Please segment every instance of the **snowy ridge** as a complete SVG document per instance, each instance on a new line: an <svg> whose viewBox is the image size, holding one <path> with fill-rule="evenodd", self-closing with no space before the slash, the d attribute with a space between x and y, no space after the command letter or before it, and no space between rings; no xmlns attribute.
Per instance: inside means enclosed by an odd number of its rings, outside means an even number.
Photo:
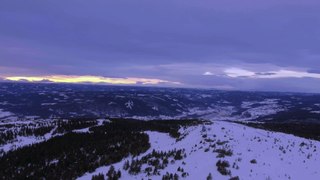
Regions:
<svg viewBox="0 0 320 180"><path fill-rule="evenodd" d="M154 150L159 151L168 151L176 149L184 149L186 154L185 158L171 162L157 175L148 176L143 170L149 166L147 164L142 166L141 173L134 175L129 174L128 171L123 170L124 163L128 160L130 161L133 157L129 157L113 165L116 170L121 170L121 179L161 179L167 172L176 174L182 179L206 179L210 172L214 179L224 180L233 177L238 177L241 179L250 179L254 180L259 179L288 179L299 180L303 179L314 180L318 180L320 176L320 153L319 155L320 142L306 139L286 134L266 131L228 122L219 121L215 123L196 126L179 130L185 134L183 140L177 141L166 134L155 132L147 132L150 138L151 148L146 152L135 158L140 158L150 153ZM97 169L92 173L88 173L77 179L91 179L92 175L100 173L106 174L111 166L104 166ZM227 162L229 167L222 167L218 172L217 162ZM182 177L182 172L177 170L181 168L186 172L188 176ZM222 175L221 170L225 170L226 175Z"/></svg>

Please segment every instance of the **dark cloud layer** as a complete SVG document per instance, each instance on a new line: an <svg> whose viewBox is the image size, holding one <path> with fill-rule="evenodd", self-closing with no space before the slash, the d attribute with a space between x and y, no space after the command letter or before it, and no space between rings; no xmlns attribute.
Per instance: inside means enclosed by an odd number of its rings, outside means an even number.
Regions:
<svg viewBox="0 0 320 180"><path fill-rule="evenodd" d="M182 0L173 1L169 0L153 1L142 0L136 1L127 0L111 1L94 0L90 1L77 0L59 1L43 1L39 0L24 2L14 0L0 2L0 76L13 75L49 75L53 74L74 75L92 75L112 77L137 77L156 78L182 82L185 86L214 87L232 87L236 89L254 89L279 90L320 91L319 87L313 85L320 82L317 78L308 80L296 79L296 85L288 84L286 79L271 79L267 80L257 79L230 78L223 76L224 69L233 67L252 70L259 75L281 69L296 70L314 73L320 69L320 2L313 0L302 1L294 0L271 1L253 0L236 1ZM206 77L201 75L213 69L217 71L211 73L219 75Z"/></svg>

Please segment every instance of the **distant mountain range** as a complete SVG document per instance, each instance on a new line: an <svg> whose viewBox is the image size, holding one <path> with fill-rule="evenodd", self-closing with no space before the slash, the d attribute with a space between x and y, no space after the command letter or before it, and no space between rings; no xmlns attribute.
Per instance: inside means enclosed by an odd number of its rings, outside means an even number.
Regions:
<svg viewBox="0 0 320 180"><path fill-rule="evenodd" d="M14 120L19 119L50 118L54 117L58 118L93 117L97 118L112 117L127 117L139 119L169 119L192 118L201 118L211 120L254 121L269 121L320 122L320 94L285 93L267 92L220 91L216 90L192 89L141 87L107 86L91 85L28 83L0 83L0 119L10 119Z"/></svg>

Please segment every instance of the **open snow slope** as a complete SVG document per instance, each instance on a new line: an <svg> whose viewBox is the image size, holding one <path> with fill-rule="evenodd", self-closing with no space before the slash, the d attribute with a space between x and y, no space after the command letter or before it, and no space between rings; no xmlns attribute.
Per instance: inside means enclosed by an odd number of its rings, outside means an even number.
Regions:
<svg viewBox="0 0 320 180"><path fill-rule="evenodd" d="M132 157L127 158L118 163L113 164L116 170L121 170L121 179L161 179L167 172L177 174L180 179L206 179L210 172L213 178L221 180L237 177L248 180L266 179L279 180L287 179L298 180L304 179L313 180L320 180L320 142L306 139L286 134L256 129L228 122L219 121L208 124L181 129L185 136L182 140L177 141L166 134L155 132L147 132L150 138L151 148L146 152L135 159L143 157L151 153L153 149L166 152L170 150L179 149L184 149L186 156L181 160L173 160L169 159L169 164L156 175L152 175L148 176L144 169L151 166L145 163L141 169L141 173L133 175L122 168L127 160L131 161ZM78 179L88 180L94 175L102 172L105 176L111 166L104 166L97 169L92 173L88 173ZM217 163L220 159L220 163L218 171Z"/></svg>

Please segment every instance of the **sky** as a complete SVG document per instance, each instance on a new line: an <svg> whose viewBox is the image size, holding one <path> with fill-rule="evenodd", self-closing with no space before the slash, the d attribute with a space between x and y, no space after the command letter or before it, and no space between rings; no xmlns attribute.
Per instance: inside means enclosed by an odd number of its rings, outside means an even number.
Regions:
<svg viewBox="0 0 320 180"><path fill-rule="evenodd" d="M93 83L165 86L224 89L229 90L286 91L309 92L320 92L320 2L316 0L226 0L222 1L208 0L135 0L92 0L88 1L80 0L51 1L45 0L22 1L11 0L0 2L0 79L15 81L44 81L76 83L89 82Z"/></svg>

